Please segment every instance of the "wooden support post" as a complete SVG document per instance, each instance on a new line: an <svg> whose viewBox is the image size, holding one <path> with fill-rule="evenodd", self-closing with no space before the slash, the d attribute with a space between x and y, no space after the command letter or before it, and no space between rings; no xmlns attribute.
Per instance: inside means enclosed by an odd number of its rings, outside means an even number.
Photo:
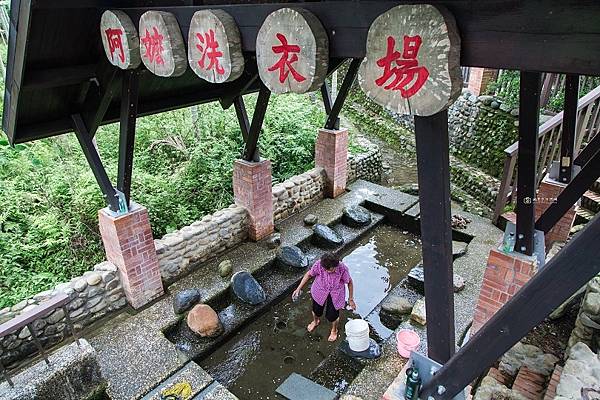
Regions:
<svg viewBox="0 0 600 400"><path fill-rule="evenodd" d="M246 143L248 139L250 127L249 121L243 98L241 94L233 99L233 103L235 108L236 114L240 127L244 143Z"/></svg>
<svg viewBox="0 0 600 400"><path fill-rule="evenodd" d="M244 150L244 160L259 162L260 158L258 146L258 140L264 119L268 104L271 92L266 86L262 85L256 103L252 121Z"/></svg>
<svg viewBox="0 0 600 400"><path fill-rule="evenodd" d="M357 74L363 58L357 58L352 60L334 103L330 111L324 128L329 130L336 129L336 123L339 129L339 119L338 117L341 110Z"/></svg>
<svg viewBox="0 0 600 400"><path fill-rule="evenodd" d="M115 68L106 61L104 61L99 68L97 74L100 85L96 90L89 90L87 98L81 108L83 110L81 113L82 119L90 136L93 137L104 118L107 111L114 97L118 90L118 81L121 75L119 69Z"/></svg>
<svg viewBox="0 0 600 400"><path fill-rule="evenodd" d="M579 75L567 74L566 77L562 135L561 140L561 156L559 161L560 165L559 172L559 182L566 184L571 181L573 173L575 140L576 140L576 134L578 107L579 87Z"/></svg>
<svg viewBox="0 0 600 400"><path fill-rule="evenodd" d="M321 88L321 92L325 110L327 116L331 115L332 103L333 100L331 96L331 91L328 86L326 81L324 83ZM340 122L339 118L336 118L335 124L333 129L338 130Z"/></svg>
<svg viewBox="0 0 600 400"><path fill-rule="evenodd" d="M597 239L600 235L600 216L597 216L554 257L507 303L444 365L422 389L419 398L426 399L431 396L436 400L451 399L488 368L500 357L574 293L600 272L600 265L597 261L600 257L600 247L597 243Z"/></svg>
<svg viewBox="0 0 600 400"><path fill-rule="evenodd" d="M92 141L92 136L86 127L80 114L73 114L72 119L75 133L85 156L99 185L101 190L110 209L115 212L119 210L118 200L116 191L109 178L103 165L94 143Z"/></svg>
<svg viewBox="0 0 600 400"><path fill-rule="evenodd" d="M119 152L117 189L122 192L125 196L128 207L130 202L130 195L135 137L138 99L139 79L139 70L128 70L123 73L121 100L120 121Z"/></svg>
<svg viewBox="0 0 600 400"><path fill-rule="evenodd" d="M428 117L415 116L415 127L421 223L421 231L423 262L425 278L426 312L428 317L427 330L428 353L430 358L443 364L454 354L455 348L452 248L449 157L448 113L446 109Z"/></svg>
<svg viewBox="0 0 600 400"><path fill-rule="evenodd" d="M555 202L551 204L536 222L536 229L543 231L545 233L549 232L568 211L583 195L600 176L600 151L598 151L572 180L562 191L558 196Z"/></svg>
<svg viewBox="0 0 600 400"><path fill-rule="evenodd" d="M535 201L537 181L536 175L537 167L537 158L540 96L541 74L536 72L521 71L520 88L519 137L517 183L517 198L516 213L517 217L516 230L517 237L515 251L532 256L534 249Z"/></svg>

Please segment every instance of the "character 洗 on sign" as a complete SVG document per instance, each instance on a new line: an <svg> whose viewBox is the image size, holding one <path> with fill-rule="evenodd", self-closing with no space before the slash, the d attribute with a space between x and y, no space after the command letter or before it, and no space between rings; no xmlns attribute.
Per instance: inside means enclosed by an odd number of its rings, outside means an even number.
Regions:
<svg viewBox="0 0 600 400"><path fill-rule="evenodd" d="M241 47L241 38L239 30L233 18L223 10L202 10L194 13L191 22L188 37L188 62L192 70L201 78L212 83L222 83L232 81L240 77L244 68L244 59Z"/></svg>

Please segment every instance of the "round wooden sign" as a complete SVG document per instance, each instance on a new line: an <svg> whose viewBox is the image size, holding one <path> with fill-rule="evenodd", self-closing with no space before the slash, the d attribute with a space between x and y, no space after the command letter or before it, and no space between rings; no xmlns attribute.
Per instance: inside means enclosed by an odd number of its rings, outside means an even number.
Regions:
<svg viewBox="0 0 600 400"><path fill-rule="evenodd" d="M223 10L202 10L194 13L190 25L188 37L188 61L191 68L200 78L212 83L221 83L233 81L240 77L244 68L244 59L241 46L241 38L239 30L233 18Z"/></svg>
<svg viewBox="0 0 600 400"><path fill-rule="evenodd" d="M323 85L328 70L329 44L327 34L320 21L311 12L298 8L282 8L268 15L260 29L257 36L256 49L258 69L260 78L270 91L277 94L290 92L299 93L305 93L317 90Z"/></svg>
<svg viewBox="0 0 600 400"><path fill-rule="evenodd" d="M452 15L445 9L423 4L424 5L401 5L393 8L376 18L369 30L366 45L366 56L359 70L359 83L365 94L377 103L394 112L407 115L430 116L446 108L453 103L460 94L462 87L460 64L460 39L455 21Z"/></svg>
<svg viewBox="0 0 600 400"><path fill-rule="evenodd" d="M127 14L118 10L107 10L102 14L100 26L100 32L105 53L110 63L122 69L136 69L140 64L139 38L135 26Z"/></svg>
<svg viewBox="0 0 600 400"><path fill-rule="evenodd" d="M140 44L142 63L153 73L158 76L165 77L176 77L182 75L187 68L186 51L181 32L177 21L174 15L170 13L161 11L147 11L140 17L139 28Z"/></svg>

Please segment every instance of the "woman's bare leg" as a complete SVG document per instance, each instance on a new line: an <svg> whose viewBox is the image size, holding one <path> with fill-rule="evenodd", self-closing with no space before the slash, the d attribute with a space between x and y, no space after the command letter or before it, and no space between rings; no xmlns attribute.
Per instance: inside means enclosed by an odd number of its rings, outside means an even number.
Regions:
<svg viewBox="0 0 600 400"><path fill-rule="evenodd" d="M338 319L333 322L332 322L330 335L328 339L329 342L333 342L337 340L338 336L338 332L339 318Z"/></svg>
<svg viewBox="0 0 600 400"><path fill-rule="evenodd" d="M312 311L313 321L308 325L307 329L309 333L312 333L320 323L320 318L313 312Z"/></svg>

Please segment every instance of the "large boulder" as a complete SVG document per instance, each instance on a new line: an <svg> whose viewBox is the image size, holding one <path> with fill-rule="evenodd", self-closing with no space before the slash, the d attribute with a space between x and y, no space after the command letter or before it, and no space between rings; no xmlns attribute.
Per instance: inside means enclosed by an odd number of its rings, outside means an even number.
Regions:
<svg viewBox="0 0 600 400"><path fill-rule="evenodd" d="M324 247L329 248L333 248L341 246L344 242L343 237L335 231L326 225L320 224L316 224L313 228L312 240L315 245Z"/></svg>
<svg viewBox="0 0 600 400"><path fill-rule="evenodd" d="M243 302L253 305L259 304L265 301L267 297L262 287L251 274L245 271L239 271L231 277L231 284L234 294Z"/></svg>
<svg viewBox="0 0 600 400"><path fill-rule="evenodd" d="M201 301L201 290L193 288L195 289L187 289L179 291L175 296L173 300L173 309L176 314L182 314L197 304Z"/></svg>
<svg viewBox="0 0 600 400"><path fill-rule="evenodd" d="M209 306L205 304L198 304L192 308L187 317L187 324L191 331L202 337L215 337L220 335L223 331L222 325L216 312Z"/></svg>
<svg viewBox="0 0 600 400"><path fill-rule="evenodd" d="M414 303L404 297L397 295L388 295L382 303L381 308L383 312L397 316L400 316L410 314Z"/></svg>
<svg viewBox="0 0 600 400"><path fill-rule="evenodd" d="M277 260L279 264L285 267L290 267L294 269L304 269L308 267L309 262L308 258L300 248L296 246L282 246L278 251L277 256Z"/></svg>
<svg viewBox="0 0 600 400"><path fill-rule="evenodd" d="M510 376L515 376L521 367L526 367L533 372L547 377L552 374L555 364L560 360L552 354L546 354L538 347L533 345L525 344L519 342L505 353L501 359L498 370Z"/></svg>
<svg viewBox="0 0 600 400"><path fill-rule="evenodd" d="M362 207L357 205L358 206L353 206L344 208L342 217L342 221L345 225L356 228L361 227L368 226L371 222L371 215L369 211Z"/></svg>

